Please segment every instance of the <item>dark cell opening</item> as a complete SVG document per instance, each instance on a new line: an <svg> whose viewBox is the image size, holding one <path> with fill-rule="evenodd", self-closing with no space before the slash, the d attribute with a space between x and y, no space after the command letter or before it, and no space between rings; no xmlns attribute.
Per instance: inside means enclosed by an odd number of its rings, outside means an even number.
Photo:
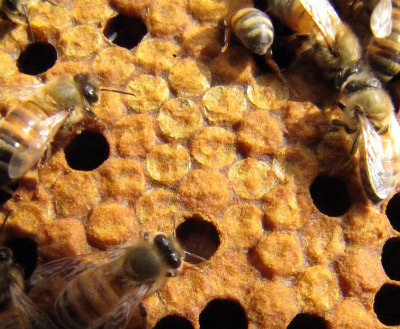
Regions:
<svg viewBox="0 0 400 329"><path fill-rule="evenodd" d="M118 14L118 15L108 20L105 27L103 31L104 36L111 42L119 46L124 48L131 49L138 45L147 32L147 29L145 25L140 19L126 16L122 14Z"/></svg>
<svg viewBox="0 0 400 329"><path fill-rule="evenodd" d="M88 131L84 131L80 134L76 135L70 143L64 150L66 160L70 168L83 171L90 171L99 167L109 156L110 151L109 149L109 145L105 137L100 133Z"/></svg>
<svg viewBox="0 0 400 329"><path fill-rule="evenodd" d="M176 234L179 241L184 250L201 257L208 259L214 254L220 245L220 241L218 233L214 225L210 222L206 221L199 217L193 217L188 219L177 227ZM185 261L196 265L202 261L189 255L186 255Z"/></svg>
<svg viewBox="0 0 400 329"><path fill-rule="evenodd" d="M287 327L287 329L326 329L327 325L324 319L318 316L310 314L306 314L302 313L303 314L297 314L290 323Z"/></svg>
<svg viewBox="0 0 400 329"><path fill-rule="evenodd" d="M385 272L390 279L400 281L400 238L391 238L384 244L381 259L382 265Z"/></svg>
<svg viewBox="0 0 400 329"><path fill-rule="evenodd" d="M38 254L37 249L37 244L33 240L25 238L14 238L7 241L6 246L12 250L14 262L22 267L24 271L24 278L29 279L36 267Z"/></svg>
<svg viewBox="0 0 400 329"><path fill-rule="evenodd" d="M396 231L400 231L400 194L395 194L390 200L387 205L386 210L386 215L388 218L392 226Z"/></svg>
<svg viewBox="0 0 400 329"><path fill-rule="evenodd" d="M191 322L185 318L180 316L173 315L169 315L159 320L153 329L192 329L194 328Z"/></svg>
<svg viewBox="0 0 400 329"><path fill-rule="evenodd" d="M253 1L254 5L255 8L264 12L268 9L267 6L268 8L267 3L267 1L263 0L255 0Z"/></svg>
<svg viewBox="0 0 400 329"><path fill-rule="evenodd" d="M400 325L400 287L392 284L384 284L380 289L375 296L374 305L373 307L379 321L384 324L390 326L395 326Z"/></svg>
<svg viewBox="0 0 400 329"><path fill-rule="evenodd" d="M345 182L337 178L326 175L321 175L316 178L313 182L310 187L310 193L315 206L317 207L319 211L326 215L331 216L340 216L346 213L350 207L352 202L351 198L348 192L347 187Z"/></svg>
<svg viewBox="0 0 400 329"><path fill-rule="evenodd" d="M200 314L199 319L200 329L218 329L222 328L227 329L244 329L248 328L248 321L244 310L238 302L231 300L219 299L215 299L210 302L207 305Z"/></svg>
<svg viewBox="0 0 400 329"><path fill-rule="evenodd" d="M18 182L13 182L10 184L6 185L4 189L0 189L0 206L7 202L8 200L12 198L14 193L11 192L15 192L18 188L19 186Z"/></svg>
<svg viewBox="0 0 400 329"><path fill-rule="evenodd" d="M30 75L35 75L43 73L55 65L57 58L57 53L55 47L49 43L45 42L33 42L26 47L20 54L17 60L17 66L20 72Z"/></svg>

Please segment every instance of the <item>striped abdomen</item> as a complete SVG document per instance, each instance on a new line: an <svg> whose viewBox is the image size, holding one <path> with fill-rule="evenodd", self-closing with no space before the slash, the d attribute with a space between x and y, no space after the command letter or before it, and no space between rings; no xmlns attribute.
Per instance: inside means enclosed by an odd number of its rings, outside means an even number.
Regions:
<svg viewBox="0 0 400 329"><path fill-rule="evenodd" d="M11 306L10 308L6 310L1 312L0 317L0 328L5 329L19 329L23 328L25 329L32 328L32 326L29 320L22 315L21 314L16 308Z"/></svg>
<svg viewBox="0 0 400 329"><path fill-rule="evenodd" d="M237 11L231 18L231 27L233 32L240 40L247 49L259 55L264 55L268 50L272 44L274 35L274 31L272 23L269 17L263 12L254 8L244 8Z"/></svg>
<svg viewBox="0 0 400 329"><path fill-rule="evenodd" d="M13 155L17 152L21 152L27 150L29 147L32 151L43 139L40 133L43 131L43 122L48 116L44 110L32 102L25 101L12 108L0 122L0 183L4 183L12 179L21 177L13 177L10 173L10 162Z"/></svg>
<svg viewBox="0 0 400 329"><path fill-rule="evenodd" d="M306 11L300 1L296 0L272 0L269 1L271 12L272 10L273 14L294 31L299 34L308 34L315 33L316 29L316 26L313 20L310 16Z"/></svg>
<svg viewBox="0 0 400 329"><path fill-rule="evenodd" d="M61 292L56 302L55 308L57 319L60 325L66 328L73 329L82 329L87 327L95 321L112 311L129 288L124 286L123 282L121 282L116 274L112 274L112 266L103 266L93 270L89 270L83 273L68 284L66 288Z"/></svg>
<svg viewBox="0 0 400 329"><path fill-rule="evenodd" d="M387 82L400 72L400 0L393 0L393 10L392 17L393 25L391 34L385 38L378 38L374 37L369 47L367 55L370 65L381 80Z"/></svg>

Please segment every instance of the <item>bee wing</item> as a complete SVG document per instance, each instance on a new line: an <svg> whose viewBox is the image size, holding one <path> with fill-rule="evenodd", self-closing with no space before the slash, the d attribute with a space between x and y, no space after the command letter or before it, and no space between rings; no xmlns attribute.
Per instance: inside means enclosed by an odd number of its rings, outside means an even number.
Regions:
<svg viewBox="0 0 400 329"><path fill-rule="evenodd" d="M375 202L379 202L387 197L393 189L397 183L397 171L394 165L394 157L398 157L400 151L398 142L400 139L400 128L394 115L393 114L387 136L380 136L365 116L359 116L359 122L361 127L362 141L360 156L360 165L361 177L365 191L370 199Z"/></svg>
<svg viewBox="0 0 400 329"><path fill-rule="evenodd" d="M329 47L332 49L334 48L336 32L336 27L337 22L340 22L340 18L328 0L299 0L305 10L311 17L323 35Z"/></svg>
<svg viewBox="0 0 400 329"><path fill-rule="evenodd" d="M384 38L391 34L392 28L392 0L380 0L374 9L371 15L370 22L371 30L376 38Z"/></svg>
<svg viewBox="0 0 400 329"><path fill-rule="evenodd" d="M16 100L20 101L24 100L28 98L33 94L37 93L44 85L42 82L37 84L0 84L0 104L8 104L12 100Z"/></svg>
<svg viewBox="0 0 400 329"><path fill-rule="evenodd" d="M116 248L108 251L100 251L77 256L67 257L52 261L41 266L36 269L29 280L28 285L31 287L35 286L40 282L55 277L62 277L70 281L80 274L88 270L115 260L125 254L127 248Z"/></svg>
<svg viewBox="0 0 400 329"><path fill-rule="evenodd" d="M33 138L26 149L18 148L13 154L11 158L8 170L9 176L12 179L20 178L37 164L42 157L46 149L53 139L55 135L68 116L70 114L66 111L61 111L41 121L35 129L40 134L40 138Z"/></svg>
<svg viewBox="0 0 400 329"><path fill-rule="evenodd" d="M47 316L43 311L41 311L37 305L33 303L21 288L16 282L12 282L10 286L10 292L13 304L18 308L19 312L29 319L34 326L34 328L56 329L56 326L54 324Z"/></svg>
<svg viewBox="0 0 400 329"><path fill-rule="evenodd" d="M134 288L129 292L125 294L118 305L110 312L104 316L94 323L87 329L95 329L99 328L106 329L122 329L126 328L130 320L137 310L140 303L150 288L150 285L146 284L142 284Z"/></svg>

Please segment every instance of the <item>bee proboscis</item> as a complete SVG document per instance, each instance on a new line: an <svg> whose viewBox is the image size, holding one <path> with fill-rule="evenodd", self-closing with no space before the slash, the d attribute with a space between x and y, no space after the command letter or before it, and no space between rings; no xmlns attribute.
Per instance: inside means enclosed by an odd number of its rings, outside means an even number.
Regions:
<svg viewBox="0 0 400 329"><path fill-rule="evenodd" d="M46 264L36 270L30 280L30 284L33 288L30 295L34 300L41 300L40 292L49 288L56 289L57 279L62 278L63 285L55 292L55 302L49 315L63 328L77 329L90 328L125 328L141 304L142 299L156 291L163 285L167 278L177 276L182 268L185 253L173 236L168 237L163 233L157 233L154 238L128 246L117 248L110 251L100 252L57 260ZM146 318L142 319L145 328ZM98 298L99 293L102 297Z"/></svg>

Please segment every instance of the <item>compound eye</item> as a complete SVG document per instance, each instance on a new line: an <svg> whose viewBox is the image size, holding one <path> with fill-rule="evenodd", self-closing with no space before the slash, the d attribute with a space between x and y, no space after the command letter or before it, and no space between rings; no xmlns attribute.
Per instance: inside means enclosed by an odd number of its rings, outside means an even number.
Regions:
<svg viewBox="0 0 400 329"><path fill-rule="evenodd" d="M7 261L11 259L12 255L11 251L9 250L11 249L6 248L2 247L4 248L0 248L0 261Z"/></svg>
<svg viewBox="0 0 400 329"><path fill-rule="evenodd" d="M97 102L98 100L98 94L97 90L94 86L87 84L86 86L85 84L85 89L84 93L85 97L89 104L92 104Z"/></svg>
<svg viewBox="0 0 400 329"><path fill-rule="evenodd" d="M179 256L176 252L172 252L174 253L171 253L169 258L168 260L170 267L174 269L178 269L181 265L181 258Z"/></svg>

